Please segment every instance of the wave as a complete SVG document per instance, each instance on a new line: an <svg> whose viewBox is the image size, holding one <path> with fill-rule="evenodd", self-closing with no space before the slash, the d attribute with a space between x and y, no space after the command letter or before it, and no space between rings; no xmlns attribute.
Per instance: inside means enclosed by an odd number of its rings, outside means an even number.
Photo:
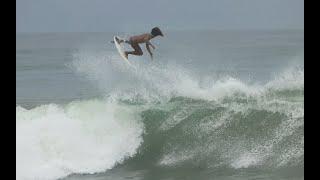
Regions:
<svg viewBox="0 0 320 180"><path fill-rule="evenodd" d="M217 79L207 79L203 81L187 70L175 64L168 64L152 63L147 65L137 62L138 71L125 68L119 59L102 54L93 56L89 54L75 54L75 61L70 65L76 72L84 74L96 84L106 96L100 99L77 101L64 105L53 104L43 105L29 110L16 106L17 118L17 179L56 179L75 173L93 173L102 172L122 164L138 164L143 167L164 167L171 168L202 167L213 170L221 168L234 169L251 168L272 169L295 166L303 167L304 147L304 68L290 68L267 83L263 84L249 84L233 77L225 77Z"/></svg>

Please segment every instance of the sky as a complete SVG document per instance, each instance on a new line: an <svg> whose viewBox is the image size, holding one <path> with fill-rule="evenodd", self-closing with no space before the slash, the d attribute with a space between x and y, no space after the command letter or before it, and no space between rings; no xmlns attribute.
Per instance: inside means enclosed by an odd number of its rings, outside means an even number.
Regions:
<svg viewBox="0 0 320 180"><path fill-rule="evenodd" d="M16 32L116 32L140 31L157 26L167 30L204 30L208 29L219 30L258 29L304 29L304 0L16 0Z"/></svg>

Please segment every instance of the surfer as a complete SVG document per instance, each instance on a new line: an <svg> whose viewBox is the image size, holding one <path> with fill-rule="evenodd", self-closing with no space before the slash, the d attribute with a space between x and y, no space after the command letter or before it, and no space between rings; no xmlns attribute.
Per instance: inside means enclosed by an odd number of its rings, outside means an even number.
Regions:
<svg viewBox="0 0 320 180"><path fill-rule="evenodd" d="M117 38L116 39L119 43L123 43L124 42L130 44L134 51L126 51L124 52L127 59L129 54L140 56L143 55L143 52L139 44L144 43L146 43L146 48L148 51L152 59L153 57L153 55L151 51L149 46L151 46L154 50L155 48L155 46L150 43L150 40L160 35L161 36L163 36L163 34L159 28L158 27L154 27L151 31L151 33L147 33L130 37L129 40L125 40Z"/></svg>

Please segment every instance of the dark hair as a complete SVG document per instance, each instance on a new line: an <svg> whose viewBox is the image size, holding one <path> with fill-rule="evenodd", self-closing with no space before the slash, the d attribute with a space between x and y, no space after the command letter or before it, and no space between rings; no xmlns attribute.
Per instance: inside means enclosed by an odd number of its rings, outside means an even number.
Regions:
<svg viewBox="0 0 320 180"><path fill-rule="evenodd" d="M154 27L151 32L152 35L155 36L159 36L157 35L163 36L163 35L161 31L158 27Z"/></svg>

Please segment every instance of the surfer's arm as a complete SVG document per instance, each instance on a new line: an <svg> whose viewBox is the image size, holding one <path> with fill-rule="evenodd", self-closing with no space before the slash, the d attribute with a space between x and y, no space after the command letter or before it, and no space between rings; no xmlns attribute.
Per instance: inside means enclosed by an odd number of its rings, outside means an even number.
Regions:
<svg viewBox="0 0 320 180"><path fill-rule="evenodd" d="M146 44L146 48L150 55L153 60L153 55L151 51L149 45L151 44L147 43Z"/></svg>
<svg viewBox="0 0 320 180"><path fill-rule="evenodd" d="M147 40L146 45L150 45L154 50L155 48L155 46L150 43L152 42L148 41Z"/></svg>

